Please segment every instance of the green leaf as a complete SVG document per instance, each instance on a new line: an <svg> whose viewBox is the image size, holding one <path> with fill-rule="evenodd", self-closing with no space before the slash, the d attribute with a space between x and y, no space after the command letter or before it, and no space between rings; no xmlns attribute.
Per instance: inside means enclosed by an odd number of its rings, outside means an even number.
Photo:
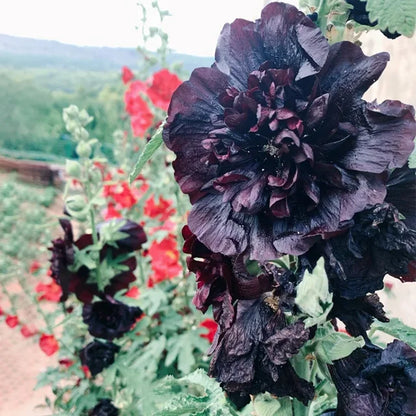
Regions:
<svg viewBox="0 0 416 416"><path fill-rule="evenodd" d="M378 21L377 27L381 30L385 30L387 29L391 32L397 32L410 38L414 33L416 25L416 0L402 0L398 1L390 0L367 0L366 9L369 13L369 18L371 22Z"/></svg>
<svg viewBox="0 0 416 416"><path fill-rule="evenodd" d="M305 345L306 349L314 354L317 360L326 364L330 364L334 361L348 356L356 349L364 346L365 342L362 336L357 337L355 338L341 332L335 331L331 323L327 322L325 325L318 327L315 337Z"/></svg>
<svg viewBox="0 0 416 416"><path fill-rule="evenodd" d="M411 168L416 168L416 140L413 142L415 143L415 147L409 158L408 165Z"/></svg>
<svg viewBox="0 0 416 416"><path fill-rule="evenodd" d="M270 394L267 393L256 396L253 405L255 412L255 414L263 416L293 416L291 399L287 398L280 398L280 399L272 397Z"/></svg>
<svg viewBox="0 0 416 416"><path fill-rule="evenodd" d="M399 339L406 343L413 348L416 349L416 329L408 326L404 324L397 318L393 318L388 323L376 322L374 323L371 328L372 331L380 331L384 333Z"/></svg>
<svg viewBox="0 0 416 416"><path fill-rule="evenodd" d="M147 161L149 161L157 149L162 145L163 141L162 135L163 129L165 123L162 123L155 134L153 135L151 139L146 145L143 151L140 155L129 176L130 183L132 183L140 173Z"/></svg>
<svg viewBox="0 0 416 416"><path fill-rule="evenodd" d="M312 273L306 271L302 281L299 284L297 288L297 295L295 301L301 311L309 316L305 321L305 326L310 327L314 325L324 323L327 319L328 314L332 308L332 294L329 293L328 280L323 265L324 260L321 257Z"/></svg>

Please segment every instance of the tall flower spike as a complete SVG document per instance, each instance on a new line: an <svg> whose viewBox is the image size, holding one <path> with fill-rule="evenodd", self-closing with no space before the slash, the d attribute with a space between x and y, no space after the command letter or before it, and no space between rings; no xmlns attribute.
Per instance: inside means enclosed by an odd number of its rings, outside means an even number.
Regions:
<svg viewBox="0 0 416 416"><path fill-rule="evenodd" d="M166 144L178 156L174 162L175 176L183 192L188 194L193 205L189 218L189 228L209 250L231 256L243 253L256 260L271 260L284 253L298 255L307 251L323 234L338 231L342 224L367 207L383 202L386 194L386 170L403 166L413 148L413 138L416 132L413 108L397 101L386 101L380 104L364 102L362 95L380 76L389 58L388 54L382 53L367 58L355 44L343 42L330 46L314 23L294 7L283 3L271 3L263 9L261 18L254 22L238 19L224 27L219 39L214 64L211 68L198 68L192 74L190 80L182 84L173 95L163 136Z"/></svg>

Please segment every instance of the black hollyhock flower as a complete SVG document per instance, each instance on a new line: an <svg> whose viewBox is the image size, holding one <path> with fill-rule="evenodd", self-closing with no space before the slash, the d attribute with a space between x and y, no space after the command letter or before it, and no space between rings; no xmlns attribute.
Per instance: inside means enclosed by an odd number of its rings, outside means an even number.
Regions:
<svg viewBox="0 0 416 416"><path fill-rule="evenodd" d="M367 2L363 0L346 0L347 3L353 6L353 8L350 12L349 19L353 20L359 24L368 26L373 27L377 25L379 21L369 21L369 14L366 9ZM385 31L381 31L386 37L390 39L394 39L402 35L397 32L392 33L387 30L383 30Z"/></svg>
<svg viewBox="0 0 416 416"><path fill-rule="evenodd" d="M71 223L67 220L59 220L65 232L64 238L59 238L52 241L52 250L51 266L52 276L62 288L63 293L60 301L65 301L68 297L69 293L75 293L78 299L84 303L90 303L95 295L100 296L108 295L112 296L119 291L128 288L129 284L137 279L133 272L136 268L137 262L135 257L129 257L121 263L128 268L127 270L120 272L113 277L103 291L99 290L97 284L93 283L87 283L90 276L90 270L85 266L80 267L76 272L70 272L68 266L74 263L74 247L81 250L93 245L93 238L91 234L84 234L74 243ZM146 241L146 236L142 227L137 223L127 220L123 220L124 224L120 227L119 231L125 232L128 236L117 241L117 248L106 243L100 252L100 261L104 260L108 255L112 258L128 254L141 248L142 244Z"/></svg>
<svg viewBox="0 0 416 416"><path fill-rule="evenodd" d="M378 295L373 293L365 296L352 299L347 299L335 295L333 298L333 307L329 315L329 318L339 318L345 325L347 332L353 336L357 336L361 335L369 344L370 341L367 335L366 331L370 329L371 325L374 321L376 319L382 322L389 322L389 319L387 318L383 309L383 305L380 301Z"/></svg>
<svg viewBox="0 0 416 416"><path fill-rule="evenodd" d="M338 391L338 406L336 416L407 416L416 415L416 352L402 341L396 340L386 346L386 350L365 348L356 350L348 357L334 362L330 369L331 375Z"/></svg>
<svg viewBox="0 0 416 416"><path fill-rule="evenodd" d="M130 307L120 302L112 301L100 301L84 305L82 314L84 323L88 325L88 330L90 334L96 337L108 340L112 340L120 337L130 330L132 326L143 313L139 307Z"/></svg>
<svg viewBox="0 0 416 416"><path fill-rule="evenodd" d="M74 261L74 250L73 243L74 245L72 226L69 220L63 219L59 220L61 226L64 231L64 234L63 238L60 237L52 241L52 247L48 249L52 252L52 256L50 260L51 266L50 265L51 276L62 289L62 294L60 299L61 303L68 299L69 290L69 286L72 274L68 268Z"/></svg>
<svg viewBox="0 0 416 416"><path fill-rule="evenodd" d="M210 375L215 377L237 406L241 407L246 403L250 394L258 394L266 391L279 396L288 396L296 397L305 404L313 398L314 390L311 384L297 376L289 361L309 338L309 332L300 321L290 325L286 325L284 314L279 308L279 299L270 292L263 295L260 299L248 301L241 300L237 303L235 320L231 327L224 330L220 328L216 336L217 340L211 347L212 359L210 366Z"/></svg>
<svg viewBox="0 0 416 416"><path fill-rule="evenodd" d="M120 351L120 347L111 342L103 342L96 340L87 345L80 351L80 355L81 363L87 366L93 376L99 374L103 369L108 367L114 363L115 354Z"/></svg>
<svg viewBox="0 0 416 416"><path fill-rule="evenodd" d="M119 414L119 409L116 408L112 403L110 399L100 399L99 403L92 409L88 412L88 416L118 416Z"/></svg>
<svg viewBox="0 0 416 416"><path fill-rule="evenodd" d="M406 165L399 169L396 169L390 174L387 185L387 189L386 202L390 203L396 207L400 213L406 217L402 221L411 229L416 230L416 169L411 169Z"/></svg>
<svg viewBox="0 0 416 416"><path fill-rule="evenodd" d="M355 44L343 42L330 46L314 23L294 7L281 3L271 3L263 9L261 19L254 22L239 19L225 26L220 36L215 56L217 62L210 68L199 68L173 94L163 135L165 143L178 156L173 164L176 178L183 192L189 195L193 206L189 216L189 227L202 243L214 252L230 256L246 254L252 259L263 261L273 259L284 253L299 255L307 251L323 234L338 231L343 223L369 206L383 202L386 192L386 171L404 165L414 146L413 138L416 133L413 108L396 101L386 101L380 104L364 102L362 95L380 76L390 56L384 52L367 58Z"/></svg>
<svg viewBox="0 0 416 416"><path fill-rule="evenodd" d="M416 260L416 231L408 228L399 218L399 214L396 208L386 202L375 206L358 214L354 218L354 225L345 233L327 240L324 244L325 267L330 283L330 288L335 294L348 299L354 299L383 288L384 275L389 274L403 281L416 281L416 268L410 267Z"/></svg>
<svg viewBox="0 0 416 416"><path fill-rule="evenodd" d="M263 264L255 262L255 271L249 271L242 257L228 257L218 253L214 253L198 240L187 225L181 230L185 241L183 251L190 255L187 259L188 269L196 274L197 288L193 301L198 309L205 313L210 305L212 305L214 318L223 329L229 327L234 319L234 309L232 305L236 299L250 300L259 298L264 292L273 291L274 295L279 297L279 306L284 310L292 310L294 305L295 288L300 279L297 275L270 263Z"/></svg>

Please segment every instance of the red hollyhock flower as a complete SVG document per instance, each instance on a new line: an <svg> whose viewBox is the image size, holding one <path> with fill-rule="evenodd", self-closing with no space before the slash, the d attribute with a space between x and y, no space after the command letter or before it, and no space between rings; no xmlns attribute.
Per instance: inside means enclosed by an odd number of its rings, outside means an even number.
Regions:
<svg viewBox="0 0 416 416"><path fill-rule="evenodd" d="M124 84L126 84L131 81L134 77L134 75L132 71L126 66L123 66L122 69L122 80Z"/></svg>
<svg viewBox="0 0 416 416"><path fill-rule="evenodd" d="M32 274L36 272L41 268L41 264L37 261L36 260L32 262L29 268L29 273Z"/></svg>
<svg viewBox="0 0 416 416"><path fill-rule="evenodd" d="M175 209L171 208L172 202L171 200L166 200L161 196L159 197L159 201L157 204L153 194L146 202L144 208L144 214L151 218L157 218L161 221L165 221L171 216L175 213Z"/></svg>
<svg viewBox="0 0 416 416"><path fill-rule="evenodd" d="M152 244L148 252L152 260L151 266L154 273L150 278L150 283L158 283L164 280L171 279L177 276L181 273L182 269L179 263L179 252L177 248L177 243L174 236L170 234L170 235L159 242L155 241Z"/></svg>
<svg viewBox="0 0 416 416"><path fill-rule="evenodd" d="M59 349L59 345L57 341L53 335L43 334L42 334L39 340L39 345L41 350L48 356L50 356L56 353Z"/></svg>
<svg viewBox="0 0 416 416"><path fill-rule="evenodd" d="M0 315L1 317L4 313L3 309L0 307Z"/></svg>
<svg viewBox="0 0 416 416"><path fill-rule="evenodd" d="M113 199L115 203L119 205L118 208L131 208L137 202L137 198L134 195L128 183L123 181L116 184L104 185L103 189L103 193L105 197L109 197ZM105 179L108 180L108 175ZM115 207L115 205L112 206Z"/></svg>
<svg viewBox="0 0 416 416"><path fill-rule="evenodd" d="M51 281L49 284L39 283L37 285L35 289L36 292L41 294L42 295L38 296L38 301L45 300L51 301L54 302L59 302L62 294L62 289L55 281Z"/></svg>
<svg viewBox="0 0 416 416"><path fill-rule="evenodd" d="M131 125L133 132L134 136L143 136L147 129L152 125L153 121L153 114L150 110L145 100L141 97L140 93L146 89L146 85L140 81L135 81L130 84L129 89L125 93L125 109L127 113L131 116Z"/></svg>
<svg viewBox="0 0 416 416"><path fill-rule="evenodd" d="M34 336L37 332L38 331L34 328L32 328L27 325L23 325L20 330L21 334L26 338L28 338Z"/></svg>
<svg viewBox="0 0 416 416"><path fill-rule="evenodd" d="M6 324L11 328L12 328L16 327L19 323L18 317L15 315L7 315L5 321Z"/></svg>
<svg viewBox="0 0 416 416"><path fill-rule="evenodd" d="M213 342L218 325L213 319L206 319L200 323L199 326L203 327L208 329L208 332L200 335L202 338L206 338L211 344Z"/></svg>
<svg viewBox="0 0 416 416"><path fill-rule="evenodd" d="M166 69L162 69L154 74L151 80L151 85L146 91L148 95L152 102L155 106L167 111L170 101L171 97L173 93L176 89L182 82L177 76Z"/></svg>
<svg viewBox="0 0 416 416"><path fill-rule="evenodd" d="M140 293L140 290L135 286L134 286L128 290L124 295L124 296L132 298L136 298L139 297Z"/></svg>
<svg viewBox="0 0 416 416"><path fill-rule="evenodd" d="M103 216L104 220L108 220L116 218L121 218L122 216L120 212L115 208L115 204L111 202L109 202L106 210L104 210Z"/></svg>

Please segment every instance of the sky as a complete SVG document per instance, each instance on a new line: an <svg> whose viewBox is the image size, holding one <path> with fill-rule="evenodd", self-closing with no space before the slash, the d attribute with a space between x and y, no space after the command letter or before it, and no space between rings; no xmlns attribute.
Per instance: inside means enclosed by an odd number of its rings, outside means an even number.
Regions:
<svg viewBox="0 0 416 416"><path fill-rule="evenodd" d="M140 22L140 12L135 0L0 0L0 33L17 36L61 41L60 42L84 46L133 47L138 45L140 38L137 28ZM169 45L174 51L201 56L213 56L218 36L224 23L231 22L238 17L254 20L260 16L260 12L266 0L159 0L160 8L169 10L171 15L165 19L164 28L169 36ZM296 0L285 0L295 5ZM149 4L152 0L143 0Z"/></svg>

